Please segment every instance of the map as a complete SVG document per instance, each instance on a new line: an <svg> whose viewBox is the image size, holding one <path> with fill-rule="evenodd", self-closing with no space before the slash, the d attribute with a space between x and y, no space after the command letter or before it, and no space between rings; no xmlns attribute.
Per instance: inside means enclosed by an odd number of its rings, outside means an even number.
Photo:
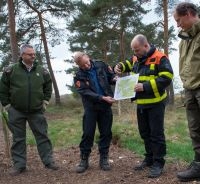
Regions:
<svg viewBox="0 0 200 184"><path fill-rule="evenodd" d="M139 74L133 74L135 75L131 75L123 77L118 78L116 83L114 95L114 99L117 100L127 99L135 97L135 93L134 88L138 81Z"/></svg>

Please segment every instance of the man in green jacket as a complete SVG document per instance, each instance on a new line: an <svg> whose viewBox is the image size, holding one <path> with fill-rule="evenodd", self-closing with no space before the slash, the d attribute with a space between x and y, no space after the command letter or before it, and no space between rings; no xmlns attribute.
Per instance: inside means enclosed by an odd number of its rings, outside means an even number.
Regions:
<svg viewBox="0 0 200 184"><path fill-rule="evenodd" d="M187 181L200 179L200 114L200 55L200 21L197 8L194 4L186 2L182 2L176 6L174 14L174 18L177 23L177 27L182 28L178 36L182 39L179 46L179 70L181 79L183 83L183 86L185 90L185 98L186 112L190 134L192 141L194 152L195 153L194 160L191 164L186 170L182 172L178 172L177 177L182 181Z"/></svg>
<svg viewBox="0 0 200 184"><path fill-rule="evenodd" d="M21 58L20 61L11 66L5 68L0 81L0 100L4 110L8 111L8 126L11 132L13 137L13 141L11 149L11 153L13 162L13 166L10 171L10 175L17 175L25 171L26 171L26 123L27 121L35 137L39 154L42 161L45 167L53 170L57 170L58 168L53 159L52 152L52 146L51 142L48 137L47 132L48 125L45 117L44 116L44 112L52 93L52 83L51 78L49 72L40 65L35 61L35 52L32 46L27 44L23 44L20 49L20 54Z"/></svg>

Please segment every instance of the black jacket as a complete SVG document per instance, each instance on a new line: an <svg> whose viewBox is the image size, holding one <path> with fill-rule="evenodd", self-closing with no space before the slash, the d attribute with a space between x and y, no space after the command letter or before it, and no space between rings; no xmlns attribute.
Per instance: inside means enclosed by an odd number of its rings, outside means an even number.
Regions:
<svg viewBox="0 0 200 184"><path fill-rule="evenodd" d="M156 49L156 48L152 46L150 50L147 54L147 55L142 58L136 59L138 58L133 57L128 60L124 62L120 62L122 70L122 72L128 72L139 73L139 78L138 82L143 83L144 91L136 93L136 102L140 107L144 106L148 107L154 104L161 102L166 99L167 95L166 93L166 89L170 84L172 80L173 76L173 71L170 63L168 58L161 52L157 50Z"/></svg>
<svg viewBox="0 0 200 184"><path fill-rule="evenodd" d="M102 99L102 95L98 94L93 81L89 78L89 76L88 72L81 69L79 69L76 73L75 77L74 78L74 83L77 90L80 95L81 95L84 108L95 108L98 106L102 106L102 107L110 105L104 101ZM106 64L102 61L91 61L91 62L93 66L96 71L97 77L98 82L99 80L99 85L100 85L104 92L104 96L109 96L113 97L113 92L111 88L111 84L115 84L115 81L112 79L116 76L114 74L107 64Z"/></svg>

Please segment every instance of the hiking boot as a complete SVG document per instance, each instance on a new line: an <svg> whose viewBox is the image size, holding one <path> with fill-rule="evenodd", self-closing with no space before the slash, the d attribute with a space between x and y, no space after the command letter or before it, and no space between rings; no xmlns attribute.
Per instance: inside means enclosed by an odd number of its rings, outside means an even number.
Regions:
<svg viewBox="0 0 200 184"><path fill-rule="evenodd" d="M81 173L85 172L88 168L89 167L88 156L82 155L81 158L80 162L76 169L76 171L77 173Z"/></svg>
<svg viewBox="0 0 200 184"><path fill-rule="evenodd" d="M26 168L25 167L21 168L17 168L13 167L9 170L9 174L12 176L16 176L26 171Z"/></svg>
<svg viewBox="0 0 200 184"><path fill-rule="evenodd" d="M58 170L59 168L58 164L57 166L54 162L46 165L45 164L45 168L53 170Z"/></svg>
<svg viewBox="0 0 200 184"><path fill-rule="evenodd" d="M134 167L135 172L136 171L139 171L143 170L147 167L148 167L152 166L153 162L146 159L144 159L140 164Z"/></svg>
<svg viewBox="0 0 200 184"><path fill-rule="evenodd" d="M200 162L193 161L190 165L185 171L179 172L177 174L177 178L181 181L185 182L195 180L200 180Z"/></svg>
<svg viewBox="0 0 200 184"><path fill-rule="evenodd" d="M161 175L163 171L163 167L157 164L153 164L150 169L150 174L149 172L148 178L156 178L160 176L161 176Z"/></svg>
<svg viewBox="0 0 200 184"><path fill-rule="evenodd" d="M100 156L100 160L99 164L101 169L105 171L107 171L111 170L111 167L109 163L108 156L106 155L101 156L103 155Z"/></svg>

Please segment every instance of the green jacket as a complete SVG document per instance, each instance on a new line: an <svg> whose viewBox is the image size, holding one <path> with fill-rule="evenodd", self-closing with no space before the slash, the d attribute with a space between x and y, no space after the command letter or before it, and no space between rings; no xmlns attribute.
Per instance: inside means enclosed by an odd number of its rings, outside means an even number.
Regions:
<svg viewBox="0 0 200 184"><path fill-rule="evenodd" d="M43 107L43 100L49 101L51 97L52 91L52 83L51 78L49 72L36 62L34 62L33 67L29 73L25 66L21 61L17 63L4 69L0 82L0 100L3 106L10 104L15 108L20 111L25 112L32 112L41 111Z"/></svg>
<svg viewBox="0 0 200 184"><path fill-rule="evenodd" d="M200 87L200 21L199 21L193 25L191 29L185 32L180 32L179 35L182 39L179 46L180 53L179 64L179 71L181 79L183 83L183 87L187 89L195 89Z"/></svg>

